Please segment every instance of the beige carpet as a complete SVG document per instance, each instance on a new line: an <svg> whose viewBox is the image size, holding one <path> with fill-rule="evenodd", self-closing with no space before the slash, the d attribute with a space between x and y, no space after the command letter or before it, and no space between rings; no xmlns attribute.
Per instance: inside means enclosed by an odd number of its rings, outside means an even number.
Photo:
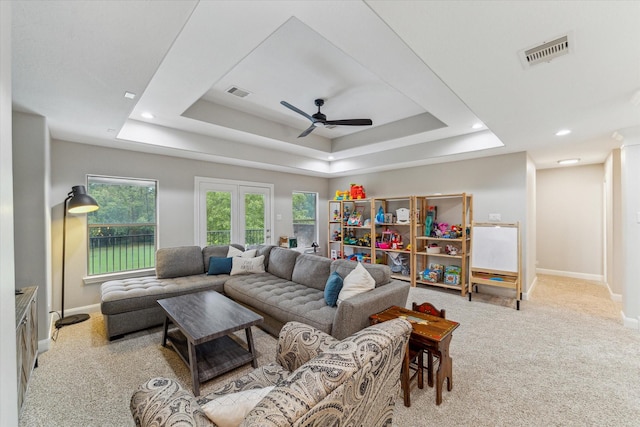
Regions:
<svg viewBox="0 0 640 427"><path fill-rule="evenodd" d="M461 323L452 340L454 386L451 392L443 391L443 404L435 406L435 389L426 387L420 391L413 383L411 408L405 408L398 398L394 426L596 426L640 426L640 333L621 326L620 305L611 301L604 287L584 281L540 275L532 300L522 302L520 311L514 310L512 300L475 295L472 303L454 293L433 288L411 289L408 303L428 301L447 309L447 317ZM20 422L20 426L133 426L128 406L131 394L137 385L154 376L167 376L179 379L183 385L190 386L187 368L173 351L160 345L161 335L160 328L134 334L113 342L106 341L100 314L96 312L89 321L62 329L50 351L40 355L39 364L32 378ZM254 329L260 364L273 360L276 339L258 329ZM219 383L238 376L251 369L249 365L203 385L200 390L205 394Z"/></svg>

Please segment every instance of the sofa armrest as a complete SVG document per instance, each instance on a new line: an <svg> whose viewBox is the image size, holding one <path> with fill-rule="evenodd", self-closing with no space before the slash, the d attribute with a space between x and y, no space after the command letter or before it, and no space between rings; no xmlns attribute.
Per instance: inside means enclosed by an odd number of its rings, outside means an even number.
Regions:
<svg viewBox="0 0 640 427"><path fill-rule="evenodd" d="M197 403L195 397L188 391L184 389L175 381L165 378L154 378L141 385L131 398L130 407L136 426L142 427L149 426L160 427L164 426L197 427L205 426L215 427L214 423L210 421Z"/></svg>
<svg viewBox="0 0 640 427"><path fill-rule="evenodd" d="M338 339L342 339L351 335L356 332L369 326L369 316L376 313L380 312L393 305L405 307L407 300L410 287L410 283L397 280L393 280L386 284L369 291L344 300L339 304L334 318L332 330L332 336Z"/></svg>
<svg viewBox="0 0 640 427"><path fill-rule="evenodd" d="M332 345L340 341L333 337L313 327L299 322L292 321L285 324L282 328L279 335L276 360L279 364L290 372L294 371L307 362L323 352Z"/></svg>

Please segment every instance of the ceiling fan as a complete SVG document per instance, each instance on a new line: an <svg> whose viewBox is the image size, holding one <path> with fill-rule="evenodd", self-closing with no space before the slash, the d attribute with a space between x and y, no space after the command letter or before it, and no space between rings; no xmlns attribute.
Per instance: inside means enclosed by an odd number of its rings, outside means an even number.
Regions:
<svg viewBox="0 0 640 427"><path fill-rule="evenodd" d="M327 120L325 115L321 113L320 109L324 104L324 99L317 99L314 101L318 109L317 113L310 115L285 101L280 102L282 105L303 116L310 120L312 122L311 126L301 133L298 138L307 136L310 133L319 125L365 126L372 125L372 120L368 119L354 119L332 120Z"/></svg>

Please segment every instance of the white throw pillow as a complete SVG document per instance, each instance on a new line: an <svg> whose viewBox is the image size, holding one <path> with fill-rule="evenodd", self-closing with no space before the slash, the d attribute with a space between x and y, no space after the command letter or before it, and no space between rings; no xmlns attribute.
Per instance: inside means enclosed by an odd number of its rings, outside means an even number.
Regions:
<svg viewBox="0 0 640 427"><path fill-rule="evenodd" d="M247 390L229 394L218 397L202 406L203 410L209 419L215 423L218 427L231 427L239 426L248 413L257 405L259 401L271 391L274 387L270 386L265 388Z"/></svg>
<svg viewBox="0 0 640 427"><path fill-rule="evenodd" d="M232 246L229 246L227 257L241 256L244 253L241 250Z"/></svg>
<svg viewBox="0 0 640 427"><path fill-rule="evenodd" d="M227 257L233 257L238 256L246 258L254 258L257 252L257 249L253 249L245 251L244 252L232 246L229 246L229 251L228 249Z"/></svg>
<svg viewBox="0 0 640 427"><path fill-rule="evenodd" d="M232 268L230 274L231 276L240 274L259 273L265 273L264 264L264 255L252 258L246 258L237 256L232 258Z"/></svg>
<svg viewBox="0 0 640 427"><path fill-rule="evenodd" d="M256 256L257 250L258 249L252 249L242 252L242 254L240 256L244 258L252 258Z"/></svg>
<svg viewBox="0 0 640 427"><path fill-rule="evenodd" d="M338 296L337 304L339 305L342 301L354 296L371 290L375 288L375 281L371 275L359 261L355 269L350 272L344 279L342 288Z"/></svg>

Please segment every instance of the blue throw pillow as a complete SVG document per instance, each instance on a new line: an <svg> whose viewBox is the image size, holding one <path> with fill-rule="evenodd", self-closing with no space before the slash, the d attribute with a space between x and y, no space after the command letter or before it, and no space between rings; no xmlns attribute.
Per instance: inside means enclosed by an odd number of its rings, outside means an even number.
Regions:
<svg viewBox="0 0 640 427"><path fill-rule="evenodd" d="M334 307L337 304L338 296L343 286L343 280L341 276L337 272L333 272L329 277L325 286L324 293L324 298L328 306Z"/></svg>
<svg viewBox="0 0 640 427"><path fill-rule="evenodd" d="M210 257L209 262L208 275L230 274L232 267L232 257L224 258L214 257Z"/></svg>

